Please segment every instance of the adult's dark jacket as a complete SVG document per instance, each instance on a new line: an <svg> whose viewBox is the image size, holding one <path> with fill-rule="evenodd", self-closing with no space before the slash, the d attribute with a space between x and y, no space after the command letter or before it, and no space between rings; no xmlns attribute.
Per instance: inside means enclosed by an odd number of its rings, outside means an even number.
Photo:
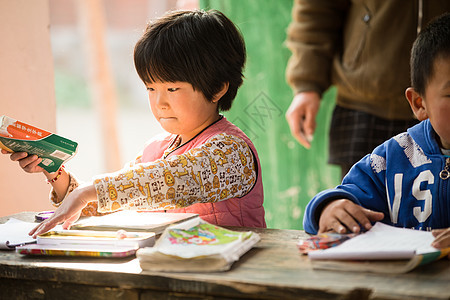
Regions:
<svg viewBox="0 0 450 300"><path fill-rule="evenodd" d="M410 119L414 117L404 94L405 90L410 84L409 60L411 47L418 33L431 19L450 10L450 0L354 0L295 0L293 11L293 20L288 29L287 47L293 52L286 70L287 80L295 93L306 91L317 91L320 95L333 84L338 89L337 104L343 107L365 112L388 119Z"/></svg>

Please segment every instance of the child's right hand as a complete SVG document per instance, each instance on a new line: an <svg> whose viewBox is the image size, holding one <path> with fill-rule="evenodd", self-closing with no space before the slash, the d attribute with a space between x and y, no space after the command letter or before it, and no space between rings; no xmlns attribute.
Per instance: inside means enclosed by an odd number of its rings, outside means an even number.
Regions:
<svg viewBox="0 0 450 300"><path fill-rule="evenodd" d="M62 224L63 229L70 229L71 225L76 221L77 221L80 215L83 208L86 207L89 202L97 200L97 193L95 187L92 183L78 186L75 190L73 190L56 210L52 216L42 222L29 232L29 235L33 236L35 239L37 235L47 232L59 224Z"/></svg>
<svg viewBox="0 0 450 300"><path fill-rule="evenodd" d="M376 212L362 207L347 199L339 199L333 201L326 205L321 214L319 221L319 229L318 234L331 231L339 233L346 233L348 229L350 232L359 233L361 230L361 226L368 230L372 227L371 222L379 221L384 218L384 214L381 212Z"/></svg>
<svg viewBox="0 0 450 300"><path fill-rule="evenodd" d="M7 150L2 149L1 152L3 154L10 154L10 158L12 161L16 161L18 162L20 167L26 172L30 173L34 173L43 172L43 168L42 168L37 165L43 160L36 155L28 155L28 153L24 152L15 152L11 153L6 151Z"/></svg>

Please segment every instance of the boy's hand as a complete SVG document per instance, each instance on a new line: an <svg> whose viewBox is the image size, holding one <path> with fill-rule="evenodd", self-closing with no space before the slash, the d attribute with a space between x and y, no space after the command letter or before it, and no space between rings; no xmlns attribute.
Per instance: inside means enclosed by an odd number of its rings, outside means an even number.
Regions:
<svg viewBox="0 0 450 300"><path fill-rule="evenodd" d="M450 247L450 226L449 228L432 230L432 233L435 238L431 246L432 246L439 249ZM448 256L449 260L450 258L450 253Z"/></svg>
<svg viewBox="0 0 450 300"><path fill-rule="evenodd" d="M358 233L361 231L361 225L364 229L368 230L372 227L371 222L383 220L384 214L380 212L376 212L362 207L347 199L338 199L340 200L335 200L326 205L321 214L319 221L319 229L318 234L331 231L339 233L345 233L348 231Z"/></svg>
<svg viewBox="0 0 450 300"><path fill-rule="evenodd" d="M20 167L26 172L30 173L34 173L43 172L43 169L37 165L43 160L36 155L28 155L28 153L24 152L15 152L11 153L6 151L7 150L2 149L1 152L3 154L10 154L10 158L12 161L16 161L18 162Z"/></svg>

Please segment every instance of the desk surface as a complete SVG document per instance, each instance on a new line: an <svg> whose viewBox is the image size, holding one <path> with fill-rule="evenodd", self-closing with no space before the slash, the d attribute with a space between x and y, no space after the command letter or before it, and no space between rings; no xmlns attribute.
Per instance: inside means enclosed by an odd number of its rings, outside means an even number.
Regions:
<svg viewBox="0 0 450 300"><path fill-rule="evenodd" d="M12 299L33 298L88 299L102 299L112 297L119 299L215 298L232 299L240 298L279 299L299 298L308 299L450 299L450 261L446 259L421 267L406 274L396 275L312 270L307 257L300 255L296 247L298 239L307 235L301 230L251 229L260 234L261 240L256 247L247 253L226 272L204 273L178 273L142 272L137 258L120 259L57 257L28 257L17 254L13 251L0 251L0 288L2 295ZM12 216L25 221L34 221L34 213L23 213ZM0 223L6 222L9 217L1 217Z"/></svg>

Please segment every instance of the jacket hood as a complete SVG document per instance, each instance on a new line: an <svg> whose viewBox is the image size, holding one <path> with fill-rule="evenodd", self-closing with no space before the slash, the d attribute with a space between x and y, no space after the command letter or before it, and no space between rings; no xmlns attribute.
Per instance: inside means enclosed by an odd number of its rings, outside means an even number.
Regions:
<svg viewBox="0 0 450 300"><path fill-rule="evenodd" d="M418 124L408 129L407 131L410 135L423 151L424 153L429 155L432 154L440 154L440 149L436 139L436 134L428 118Z"/></svg>

